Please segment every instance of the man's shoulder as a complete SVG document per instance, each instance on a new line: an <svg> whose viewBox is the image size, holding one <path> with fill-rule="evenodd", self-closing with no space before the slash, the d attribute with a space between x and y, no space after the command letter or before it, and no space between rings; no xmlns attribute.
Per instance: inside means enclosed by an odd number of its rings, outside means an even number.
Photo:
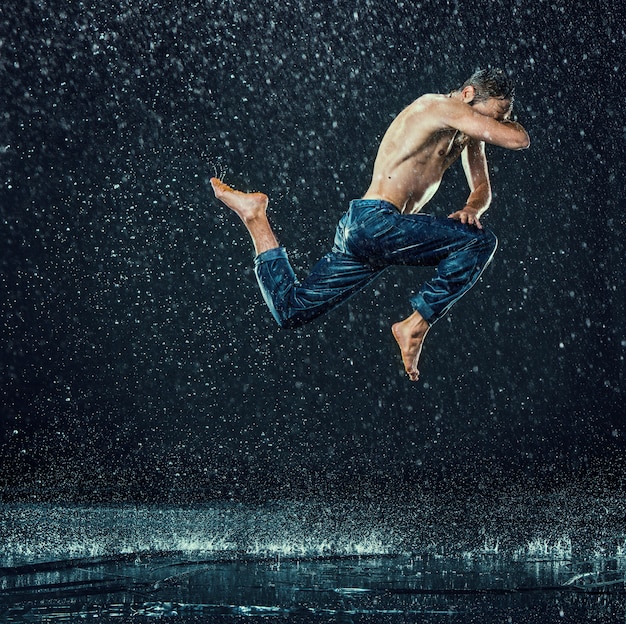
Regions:
<svg viewBox="0 0 626 624"><path fill-rule="evenodd" d="M444 113L450 105L451 99L446 95L433 93L429 93L420 96L407 107L407 112L418 115L424 115L436 117L440 114Z"/></svg>
<svg viewBox="0 0 626 624"><path fill-rule="evenodd" d="M407 107L406 112L411 117L422 124L436 128L445 126L444 119L446 116L446 112L450 105L451 100L447 95L432 93L421 95Z"/></svg>
<svg viewBox="0 0 626 624"><path fill-rule="evenodd" d="M410 106L416 105L429 106L433 105L437 105L449 98L445 95L436 93L427 93L421 95L410 104Z"/></svg>

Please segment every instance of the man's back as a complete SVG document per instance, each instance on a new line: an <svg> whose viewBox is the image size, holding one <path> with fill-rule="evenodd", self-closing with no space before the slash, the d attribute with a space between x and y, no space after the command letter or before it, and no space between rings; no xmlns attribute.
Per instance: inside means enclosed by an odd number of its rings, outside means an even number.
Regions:
<svg viewBox="0 0 626 624"><path fill-rule="evenodd" d="M444 172L459 156L468 139L466 136L443 124L439 113L442 104L441 100L447 98L441 95L428 94L419 98L401 112L393 121L382 139L374 166L372 182L364 198L384 199L391 202L404 212L413 212L419 210L435 193L441 181Z"/></svg>
<svg viewBox="0 0 626 624"><path fill-rule="evenodd" d="M473 143L476 150L485 141L512 148L524 147L522 139L513 135L526 135L521 126L508 121L511 105L510 101L492 98L473 106L468 105L469 96L456 92L449 95L429 94L420 97L401 112L392 123L383 137L376 159L371 184L364 197L368 199L383 199L392 203L403 212L418 212L435 193L447 168L458 159L465 148Z"/></svg>

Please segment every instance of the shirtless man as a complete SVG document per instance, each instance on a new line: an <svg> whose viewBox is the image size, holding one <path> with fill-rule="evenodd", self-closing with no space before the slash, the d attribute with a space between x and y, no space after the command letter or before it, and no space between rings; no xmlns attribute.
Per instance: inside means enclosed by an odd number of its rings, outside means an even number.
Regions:
<svg viewBox="0 0 626 624"><path fill-rule="evenodd" d="M375 162L371 185L361 200L354 200L338 224L333 249L317 263L302 284L297 280L283 248L279 246L266 215L268 197L261 193L244 193L234 190L215 177L210 179L215 195L240 217L251 235L256 252L255 271L265 301L281 327L292 328L305 324L342 302L376 278L387 267L392 265L437 266L436 276L423 285L417 295L410 299L414 313L392 326L392 333L400 348L405 369L412 382L418 379L418 362L425 336L432 325L473 286L495 253L497 238L479 222L491 201L491 190L485 154L485 143L515 150L528 148L529 136L521 125L509 119L513 101L513 84L502 70L482 70L477 72L458 90L448 94L427 94L420 97L401 112L391 124L383 138ZM471 193L463 207L445 218L419 213L439 187L443 174L460 155Z"/></svg>

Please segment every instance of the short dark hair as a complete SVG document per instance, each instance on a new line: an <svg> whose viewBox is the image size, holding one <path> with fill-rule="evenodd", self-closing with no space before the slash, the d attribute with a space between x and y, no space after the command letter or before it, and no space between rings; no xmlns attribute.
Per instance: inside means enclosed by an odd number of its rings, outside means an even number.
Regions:
<svg viewBox="0 0 626 624"><path fill-rule="evenodd" d="M495 68L493 69L482 69L475 72L462 86L461 90L468 86L473 86L476 92L474 101L482 101L491 98L496 98L513 101L515 92L513 83L504 70Z"/></svg>

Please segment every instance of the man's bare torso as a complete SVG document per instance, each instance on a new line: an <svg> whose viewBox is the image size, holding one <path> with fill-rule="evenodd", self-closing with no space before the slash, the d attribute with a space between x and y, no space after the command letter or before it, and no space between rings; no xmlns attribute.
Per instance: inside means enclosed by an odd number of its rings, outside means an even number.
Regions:
<svg viewBox="0 0 626 624"><path fill-rule="evenodd" d="M376 158L371 185L363 198L368 199L383 199L392 203L402 212L417 212L430 200L438 188L445 170L459 157L470 140L466 135L442 123L437 115L438 109L448 97L444 95L427 94L419 98L400 113L391 124L383 138Z"/></svg>

